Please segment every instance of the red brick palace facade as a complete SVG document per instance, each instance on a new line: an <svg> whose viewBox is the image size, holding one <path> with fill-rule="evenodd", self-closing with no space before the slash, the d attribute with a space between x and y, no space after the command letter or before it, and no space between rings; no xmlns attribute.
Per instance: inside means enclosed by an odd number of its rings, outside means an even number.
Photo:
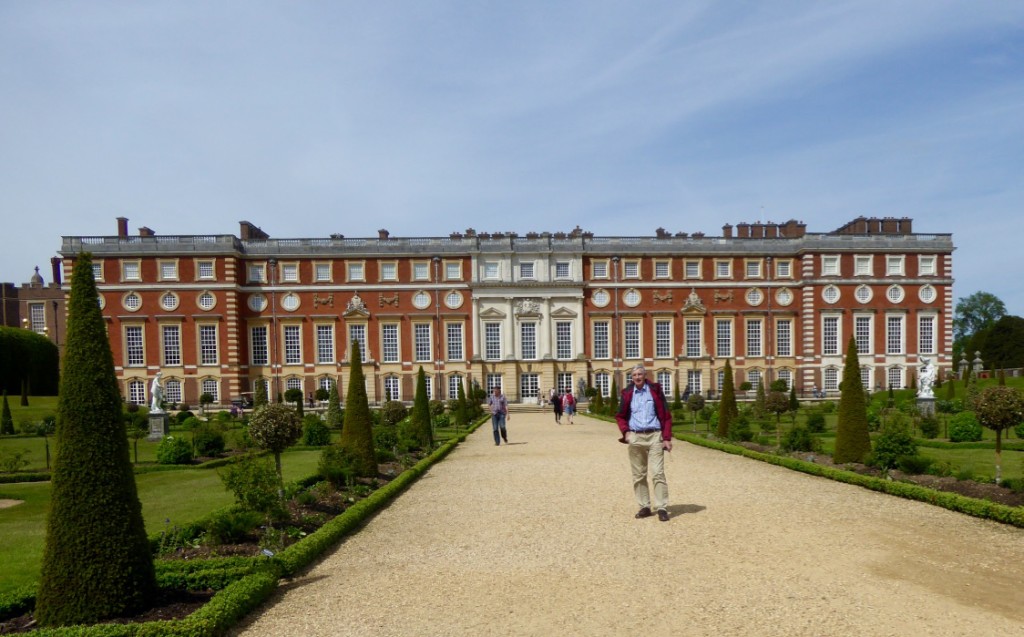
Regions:
<svg viewBox="0 0 1024 637"><path fill-rule="evenodd" d="M627 368L642 363L671 393L686 388L717 396L726 359L733 363L736 383L783 380L801 390L837 391L847 341L856 337L866 387L906 386L925 356L947 370L952 366L952 237L948 234L914 234L911 219L861 217L831 232L810 233L801 222L726 225L721 236L664 232L646 237L596 237L579 229L569 233L454 233L448 237L392 237L383 229L376 238L273 239L246 221L235 235L158 235L146 227L130 237L125 218L119 218L117 236L63 237L64 282L82 251L92 253L103 312L126 401L146 403L150 379L161 370L168 400L196 404L201 393L211 393L221 405L252 391L257 382L267 382L271 395L296 387L308 394L337 381L343 396L349 378L349 344L360 341L370 401L413 398L415 372L421 367L428 373L431 396L448 399L462 382L501 387L514 400L529 401L553 387L596 386L607 395L614 379L621 388Z"/></svg>

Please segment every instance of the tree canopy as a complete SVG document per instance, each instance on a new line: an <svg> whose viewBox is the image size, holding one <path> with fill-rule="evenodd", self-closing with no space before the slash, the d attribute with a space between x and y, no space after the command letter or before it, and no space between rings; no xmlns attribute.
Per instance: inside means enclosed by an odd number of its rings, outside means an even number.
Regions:
<svg viewBox="0 0 1024 637"><path fill-rule="evenodd" d="M1006 314L1006 307L1002 300L990 293L982 291L978 291L966 297L961 297L955 306L953 322L954 336L954 351L958 354L968 348L968 341L977 333L991 326Z"/></svg>

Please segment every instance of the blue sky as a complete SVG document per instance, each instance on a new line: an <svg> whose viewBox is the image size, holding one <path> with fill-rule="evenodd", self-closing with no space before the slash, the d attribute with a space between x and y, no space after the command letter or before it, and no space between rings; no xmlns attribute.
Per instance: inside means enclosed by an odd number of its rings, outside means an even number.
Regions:
<svg viewBox="0 0 1024 637"><path fill-rule="evenodd" d="M441 236L470 227L485 231L558 231L580 226L599 235L653 235L655 228L718 235L724 223L802 219L812 232L831 231L859 215L913 217L918 233L954 233L957 298L983 289L999 296L1012 314L1024 315L1024 2L871 1L545 2L176 2L0 2L0 208L6 230L0 240L0 280L25 282L36 264L47 278L62 235L113 235L117 215L162 234L235 233L244 218L276 237L375 236L379 227L397 236Z"/></svg>

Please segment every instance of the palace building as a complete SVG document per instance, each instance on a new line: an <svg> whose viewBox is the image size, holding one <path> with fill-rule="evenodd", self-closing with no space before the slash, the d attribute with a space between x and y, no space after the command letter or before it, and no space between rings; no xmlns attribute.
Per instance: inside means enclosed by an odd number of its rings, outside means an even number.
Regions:
<svg viewBox="0 0 1024 637"><path fill-rule="evenodd" d="M725 225L721 236L658 231L648 237L597 237L578 228L568 233L479 233L471 229L445 237L393 237L384 229L374 238L272 238L250 222L241 222L239 235L158 235L147 227L129 236L127 219L119 218L116 236L64 237L61 252L66 282L79 254L90 252L117 370L126 400L145 405L151 378L161 370L168 401L196 404L205 392L221 405L249 394L258 383L266 383L270 397L294 388L308 394L337 382L342 398L347 388L351 345L360 342L369 400L412 400L418 368L426 370L431 398L454 398L459 385L502 388L512 401L532 402L551 389L596 387L607 397L614 383L623 388L630 367L643 363L670 395L685 389L715 398L721 389L724 363L731 360L736 383L781 380L807 394L813 388L837 394L848 339L856 338L863 382L869 388L908 386L925 357L947 371L952 365L952 235L913 233L911 218L860 218L830 232L810 233L801 222Z"/></svg>

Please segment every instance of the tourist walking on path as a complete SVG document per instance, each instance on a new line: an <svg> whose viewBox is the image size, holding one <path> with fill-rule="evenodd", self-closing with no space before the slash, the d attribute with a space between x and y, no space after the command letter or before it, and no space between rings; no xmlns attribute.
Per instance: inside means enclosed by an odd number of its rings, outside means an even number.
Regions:
<svg viewBox="0 0 1024 637"><path fill-rule="evenodd" d="M572 393L572 389L568 388L562 398L562 406L564 414L567 419L567 424L570 425L574 424L573 419L576 409L576 400Z"/></svg>
<svg viewBox="0 0 1024 637"><path fill-rule="evenodd" d="M508 405L506 397L502 393L500 387L494 387L492 395L488 397L487 403L489 407L491 415L493 433L495 445L499 445L502 439L508 444L506 425L506 420L509 419L508 412Z"/></svg>
<svg viewBox="0 0 1024 637"><path fill-rule="evenodd" d="M553 407L556 423L560 425L563 412L562 401L562 397L554 388L552 391L551 403Z"/></svg>
<svg viewBox="0 0 1024 637"><path fill-rule="evenodd" d="M664 467L664 451L672 451L672 423L671 416L661 385L646 381L646 369L642 366L636 366L631 373L632 384L622 391L620 407L616 419L622 435L620 442L628 444L629 456L635 497L640 508L635 517L639 519L653 516L647 475L650 471L654 487L654 506L660 521L668 521L668 491Z"/></svg>

